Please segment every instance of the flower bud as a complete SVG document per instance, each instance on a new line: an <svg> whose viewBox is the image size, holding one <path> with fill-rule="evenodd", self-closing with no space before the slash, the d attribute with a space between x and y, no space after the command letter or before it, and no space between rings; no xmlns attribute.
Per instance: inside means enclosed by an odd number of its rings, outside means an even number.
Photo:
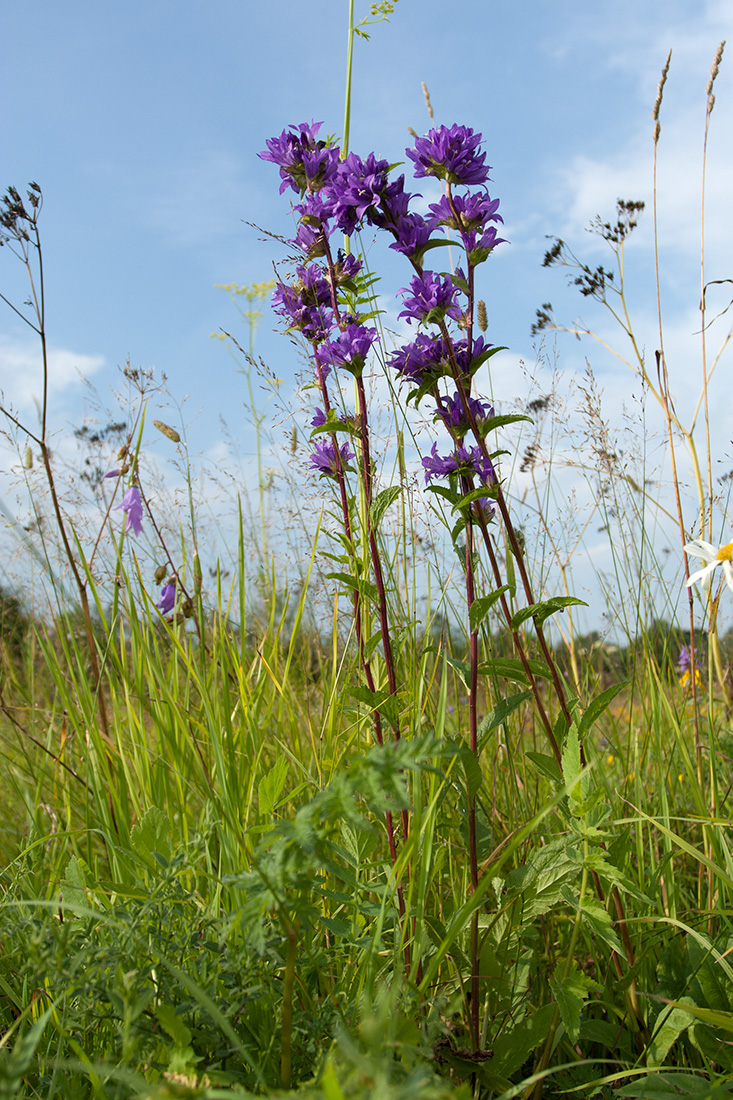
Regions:
<svg viewBox="0 0 733 1100"><path fill-rule="evenodd" d="M165 577L167 572L167 566L168 565L164 564L157 567L155 571L154 577L154 581L156 585L160 585Z"/></svg>
<svg viewBox="0 0 733 1100"><path fill-rule="evenodd" d="M173 442L178 444L180 441L180 435L175 429L163 422L157 419L153 421L154 426L164 435Z"/></svg>

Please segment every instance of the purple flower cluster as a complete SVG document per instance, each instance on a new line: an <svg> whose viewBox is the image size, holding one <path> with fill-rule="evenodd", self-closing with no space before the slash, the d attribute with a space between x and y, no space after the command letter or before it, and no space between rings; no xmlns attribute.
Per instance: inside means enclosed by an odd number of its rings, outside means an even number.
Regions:
<svg viewBox="0 0 733 1100"><path fill-rule="evenodd" d="M451 398L441 398L441 405L436 409L437 416L445 425L451 429L454 437L462 439L467 433L470 427L460 395L457 390ZM467 403L477 425L478 424L494 416L494 409L489 403L468 396Z"/></svg>
<svg viewBox="0 0 733 1100"><path fill-rule="evenodd" d="M379 338L375 329L364 327L357 323L350 323L342 330L334 341L320 344L314 354L326 374L331 366L345 369L358 378L362 373L370 347Z"/></svg>
<svg viewBox="0 0 733 1100"><path fill-rule="evenodd" d="M496 484L497 480L494 467L490 459L484 455L478 446L468 448L459 444L450 454L442 456L437 453L437 443L433 443L430 456L422 458L422 464L425 471L425 479L426 485L431 479L449 477L455 475L470 477L477 476L484 485L491 486Z"/></svg>
<svg viewBox="0 0 733 1100"><path fill-rule="evenodd" d="M439 325L442 331L433 336L423 332L391 356L390 363L401 377L418 386L421 397L440 377L460 376L465 386L491 352L482 337L474 338L469 316L459 301L459 294L472 295L472 271L503 240L497 236L499 200L491 198L486 189L489 172L480 134L465 126L436 127L406 151L416 178L431 177L446 181L446 195L430 206L428 216L412 212L403 174L390 179L393 165L371 152L365 159L352 152L341 160L339 147L318 139L321 123L294 125L268 141L260 157L279 166L282 192L291 188L301 199L294 209L300 220L294 242L309 262L297 268L295 282L279 284L272 299L275 310L312 343L322 393L326 401L325 380L332 368L346 370L359 379L378 334L351 313L365 284L360 283L360 262L350 255L333 258L328 241L336 228L350 236L366 225L385 230L394 238L390 247L409 258L415 273L405 290L400 317L423 326ZM496 477L483 445L467 450L462 443L470 428L458 393L438 399L437 418L449 430L455 446L451 454L442 458L434 445L431 456L423 461L427 479L455 475L477 476L484 484L493 484ZM442 229L457 233L466 252L468 279L459 267L453 276L422 268L427 250L443 242ZM353 457L346 443L338 449L333 435L315 440L310 467L331 478ZM469 397L474 424L493 416L493 408L485 402ZM452 320L467 329L464 339L449 338L445 325ZM326 422L325 414L319 409L312 424L321 429ZM452 187L479 187L480 191L453 192Z"/></svg>
<svg viewBox="0 0 733 1100"><path fill-rule="evenodd" d="M342 470L355 456L346 442L338 448L332 438L316 438L313 443L313 450L310 457L310 468L321 475L333 478L337 477L340 463Z"/></svg>
<svg viewBox="0 0 733 1100"><path fill-rule="evenodd" d="M267 150L260 153L260 158L279 165L282 182L280 189L281 194L289 188L301 194L307 190L319 190L334 172L338 163L339 152L337 148L315 138L323 123L310 122L291 127L276 138L266 140Z"/></svg>
<svg viewBox="0 0 733 1100"><path fill-rule="evenodd" d="M417 275L412 278L410 285L411 296L404 298L404 310L399 314L400 318L407 317L409 321L416 320L422 323L440 323L446 316L458 321L464 316L456 301L457 289L450 277L446 275L442 278L431 271L426 271L421 275ZM408 293L406 288L399 293Z"/></svg>
<svg viewBox="0 0 733 1100"><path fill-rule="evenodd" d="M407 155L416 165L415 177L433 176L452 184L477 185L485 183L488 179L489 167L485 165L485 153L478 152L483 138L468 127L455 125L450 128L444 126L430 130L426 137L416 139L414 149L405 150Z"/></svg>
<svg viewBox="0 0 733 1100"><path fill-rule="evenodd" d="M445 375L452 376L456 368L461 377L466 381L471 377L490 354L492 345L485 342L482 337L473 340L470 355L467 340L452 341L450 348L442 337L436 338L420 333L413 343L405 345L390 356L389 365L396 370L400 377L419 386L430 380L435 381Z"/></svg>

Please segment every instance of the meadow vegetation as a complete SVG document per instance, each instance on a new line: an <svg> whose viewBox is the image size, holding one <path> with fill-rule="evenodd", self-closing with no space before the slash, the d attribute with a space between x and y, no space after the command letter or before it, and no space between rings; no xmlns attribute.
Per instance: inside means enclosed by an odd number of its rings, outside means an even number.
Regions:
<svg viewBox="0 0 733 1100"><path fill-rule="evenodd" d="M29 277L29 303L6 302L38 335L44 382L38 426L2 409L29 486L35 525L25 550L49 600L31 609L9 591L0 597L0 748L5 776L0 794L0 1097L274 1097L294 1091L305 1099L591 1096L718 1098L733 1095L733 855L728 817L733 749L730 636L718 628L718 609L733 587L726 491L712 477L707 388L720 357L701 348L701 423L676 418L662 332L653 370L641 352L628 360L661 409L671 457L686 447L696 473L692 509L675 479L679 553L690 583L686 620L648 596L657 561L644 518L658 506L600 439L595 458L626 602L625 636L582 635L574 625L570 536L559 543L540 483L548 458L539 430L550 402L499 415L487 397L493 355L475 275L502 243L480 135L464 125L434 126L406 152L414 176L441 180L442 198L417 214L395 164L348 152L349 96L343 141L323 139L315 122L287 128L262 151L296 205L296 237L284 242L273 305L308 357L309 442L296 431L290 456L322 503L289 586L278 561L255 397L254 331L267 287L226 288L242 303L250 338L232 338L242 356L257 441L258 488L252 508L241 498L226 567L206 547L182 427L153 423L176 454L188 489L181 513L166 517L146 453L154 379L128 364L126 417L80 433L83 500L74 503L51 448L39 187L7 190L0 231ZM611 249L611 270L590 266L555 241L546 263L569 265L581 294L610 309L637 350L623 282L624 244L642 210L628 200L598 230ZM361 243L362 227L403 257L407 270L401 301L411 337L389 333ZM512 491L512 472L522 464L539 479L534 530ZM374 374L387 378L391 427L377 434L366 382ZM413 435L418 418L434 425L435 446L417 455ZM548 304L538 314L538 331L561 327ZM707 88L706 138L721 47ZM557 568L534 572L540 544ZM655 148L667 60L655 109ZM696 556L710 565L698 585Z"/></svg>

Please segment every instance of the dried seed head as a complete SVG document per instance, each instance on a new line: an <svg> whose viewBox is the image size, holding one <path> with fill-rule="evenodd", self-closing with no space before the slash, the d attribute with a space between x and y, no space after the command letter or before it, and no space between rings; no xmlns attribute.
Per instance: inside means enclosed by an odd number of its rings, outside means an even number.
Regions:
<svg viewBox="0 0 733 1100"><path fill-rule="evenodd" d="M159 420L153 420L154 426L164 435L174 443L180 443L180 435L175 429Z"/></svg>
<svg viewBox="0 0 733 1100"><path fill-rule="evenodd" d="M669 70L671 59L672 50L670 48L665 64L663 68L658 86L656 98L652 113L652 117L655 122L654 135L654 144L656 145L659 139L660 129L659 114L663 96L663 90Z"/></svg>
<svg viewBox="0 0 733 1100"><path fill-rule="evenodd" d="M486 304L484 300L479 300L477 304L477 322L481 332L486 332L488 327Z"/></svg>
<svg viewBox="0 0 733 1100"><path fill-rule="evenodd" d="M430 98L429 92L426 84L423 80L422 85L422 89L426 104L426 106L430 119L433 120L434 118L434 113Z"/></svg>
<svg viewBox="0 0 733 1100"><path fill-rule="evenodd" d="M726 41L724 40L719 44L715 54L711 68L711 74L706 88L707 102L707 112L708 116L712 112L715 102L715 97L713 94L713 89L714 83L718 74Z"/></svg>

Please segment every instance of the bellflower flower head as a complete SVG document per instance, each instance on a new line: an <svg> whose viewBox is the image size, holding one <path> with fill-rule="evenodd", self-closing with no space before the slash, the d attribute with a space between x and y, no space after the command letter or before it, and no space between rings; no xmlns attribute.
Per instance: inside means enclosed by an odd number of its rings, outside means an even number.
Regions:
<svg viewBox="0 0 733 1100"><path fill-rule="evenodd" d="M457 289L448 275L442 277L431 271L425 271L422 276L415 275L409 284L412 295L404 300L405 309L399 314L399 318L407 317L408 321L415 320L424 323L438 323L447 316L459 321L463 315L456 301ZM401 293L407 293L407 288L402 288Z"/></svg>
<svg viewBox="0 0 733 1100"><path fill-rule="evenodd" d="M337 288L342 287L355 294L357 288L355 280L362 268L362 263L352 252L346 255L340 249L333 267L334 280ZM326 277L330 283L330 272L326 272Z"/></svg>
<svg viewBox="0 0 733 1100"><path fill-rule="evenodd" d="M315 440L313 444L313 451L310 457L310 469L317 471L320 475L333 478L337 476L338 470L337 447L332 439L321 438ZM354 453L350 450L348 443L343 443L338 450L342 470L346 467L347 463L355 457Z"/></svg>
<svg viewBox="0 0 733 1100"><path fill-rule="evenodd" d="M470 378L490 356L493 345L487 342L481 337L475 337L472 343L471 353L469 357L467 340L453 341L453 353L459 370L463 378ZM447 349L444 356L448 359Z"/></svg>
<svg viewBox="0 0 733 1100"><path fill-rule="evenodd" d="M446 426L452 429L455 435L462 439L469 430L469 424L466 418L460 395L457 390L451 398L443 398L441 407L437 408L437 417L441 419ZM494 409L490 404L479 399L468 396L467 402L477 424L494 416Z"/></svg>
<svg viewBox="0 0 733 1100"><path fill-rule="evenodd" d="M370 347L379 338L375 328L366 328L356 323L351 323L338 335L337 340L321 344L316 351L316 357L324 369L332 365L345 369L358 378L362 373Z"/></svg>
<svg viewBox="0 0 733 1100"><path fill-rule="evenodd" d="M409 214L398 217L396 223L387 226L393 233L396 240L388 247L406 256L417 264L421 264L431 231L430 226L420 214Z"/></svg>
<svg viewBox="0 0 733 1100"><path fill-rule="evenodd" d="M337 170L339 148L327 146L326 142L316 140L316 136L323 123L314 123L295 125L283 131L279 137L266 140L267 150L258 154L261 159L274 163L280 167L281 184L280 194L289 188L302 195L309 189L316 190Z"/></svg>
<svg viewBox="0 0 733 1100"><path fill-rule="evenodd" d="M467 127L455 124L450 128L443 126L430 130L426 137L416 139L414 149L406 149L406 156L416 164L415 177L433 176L453 184L480 185L488 180L489 166L485 165L485 153L478 152L483 136Z"/></svg>
<svg viewBox="0 0 733 1100"><path fill-rule="evenodd" d="M321 408L317 407L314 415L311 421L311 425L315 428L324 425L327 419L325 411Z"/></svg>
<svg viewBox="0 0 733 1100"><path fill-rule="evenodd" d="M332 205L333 216L339 228L348 235L352 234L365 218L376 212L388 182L389 161L379 159L371 152L365 160L350 152L345 159L339 164L336 172L328 187L328 196Z"/></svg>
<svg viewBox="0 0 733 1100"><path fill-rule="evenodd" d="M135 535L139 536L142 531L143 508L140 491L137 486L132 486L126 492L120 505L116 506L118 510L123 510L126 514L124 527L125 533L132 531Z"/></svg>
<svg viewBox="0 0 733 1100"><path fill-rule="evenodd" d="M464 235L463 239L467 254L468 262L474 267L486 260L493 249L500 243L506 243L506 239L498 237L496 227L490 226L482 232L470 232Z"/></svg>
<svg viewBox="0 0 733 1100"><path fill-rule="evenodd" d="M163 615L169 614L173 610L175 603L175 581L171 581L164 585L161 590L160 598L155 605Z"/></svg>
<svg viewBox="0 0 733 1100"><path fill-rule="evenodd" d="M273 293L272 303L274 311L288 319L290 327L300 331L310 340L319 341L326 339L334 323L332 311L327 307L331 299L329 284L323 277L321 269L315 264L308 267L297 267L298 279L294 285L279 283Z"/></svg>
<svg viewBox="0 0 733 1100"><path fill-rule="evenodd" d="M440 224L463 233L483 227L490 221L503 222L503 218L496 213L500 204L500 199L492 200L487 192L462 195L458 194L452 196L452 207L447 196L443 196L439 202L430 205L429 209L431 216L429 220L432 230Z"/></svg>
<svg viewBox="0 0 733 1100"><path fill-rule="evenodd" d="M687 553L696 555L705 561L706 565L700 570L691 575L686 583L688 588L699 580L706 591L710 588L713 572L721 564L729 588L733 591L733 542L718 548L703 540L694 540L683 548Z"/></svg>
<svg viewBox="0 0 733 1100"><path fill-rule="evenodd" d="M426 472L425 477L426 484L434 478L442 478L454 475L477 476L484 485L491 486L495 484L497 480L495 471L491 460L484 456L477 445L469 449L461 445L457 446L454 452L445 456L437 455L437 442L431 447L431 455L422 459L422 465Z"/></svg>
<svg viewBox="0 0 733 1100"><path fill-rule="evenodd" d="M326 254L326 242L332 231L328 224L331 213L330 203L324 201L322 192L307 194L302 203L295 205L294 209L300 216L300 222L296 236L291 243L299 246L310 260Z"/></svg>
<svg viewBox="0 0 733 1100"><path fill-rule="evenodd" d="M389 359L389 366L396 370L402 379L408 380L420 386L424 380L424 376L445 366L444 353L444 341L440 338L434 338L426 334L419 333L413 343L405 345L392 354Z"/></svg>

